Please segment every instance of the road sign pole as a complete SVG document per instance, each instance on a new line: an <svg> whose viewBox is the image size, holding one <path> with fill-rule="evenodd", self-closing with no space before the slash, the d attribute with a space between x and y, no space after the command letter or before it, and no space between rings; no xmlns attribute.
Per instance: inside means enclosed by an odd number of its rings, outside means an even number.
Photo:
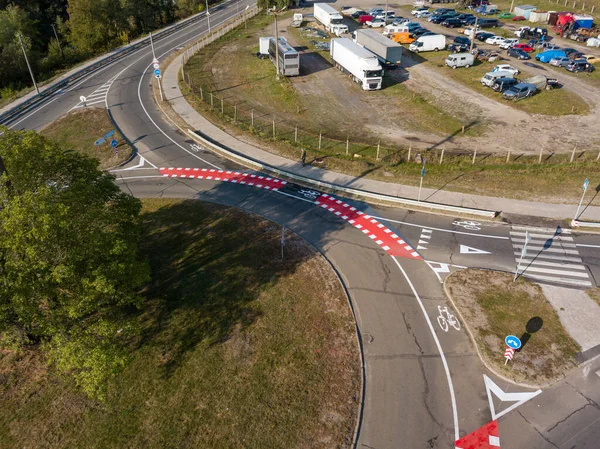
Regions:
<svg viewBox="0 0 600 449"><path fill-rule="evenodd" d="M583 189L582 196L579 203L574 219L576 221L579 215L579 212L581 208L585 194L587 190L589 183L588 179L586 178L583 185Z"/></svg>
<svg viewBox="0 0 600 449"><path fill-rule="evenodd" d="M522 250L521 253L513 280L513 283L517 279L520 269L522 261L522 260L526 254L527 245L529 242L530 238L528 232L529 231L526 231L525 240L525 242Z"/></svg>
<svg viewBox="0 0 600 449"><path fill-rule="evenodd" d="M157 80L159 88L160 95L161 101L164 101L163 93L162 89L161 80L160 78L157 78Z"/></svg>
<svg viewBox="0 0 600 449"><path fill-rule="evenodd" d="M23 43L21 34L17 33L20 43L26 62L28 68L33 82L34 87L38 95L40 93L31 67L29 62L25 48Z"/></svg>
<svg viewBox="0 0 600 449"><path fill-rule="evenodd" d="M418 195L418 201L420 201L421 195L422 186L423 182L423 176L421 176L420 179L420 183Z"/></svg>

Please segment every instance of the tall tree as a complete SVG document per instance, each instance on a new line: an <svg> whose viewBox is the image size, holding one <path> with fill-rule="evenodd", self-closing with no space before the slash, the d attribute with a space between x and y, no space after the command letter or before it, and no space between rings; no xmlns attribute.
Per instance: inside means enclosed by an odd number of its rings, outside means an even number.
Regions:
<svg viewBox="0 0 600 449"><path fill-rule="evenodd" d="M73 45L82 51L89 53L97 52L100 49L105 51L110 49L119 44L119 37L123 31L127 32L128 26L127 21L120 0L69 0L68 12L71 31L71 41Z"/></svg>
<svg viewBox="0 0 600 449"><path fill-rule="evenodd" d="M96 161L73 152L65 151L34 132L13 132L5 129L0 144L0 153L5 169L0 182L0 330L5 338L17 345L40 344L58 368L73 374L78 384L89 394L102 397L107 379L122 367L126 359L125 342L135 332L127 313L133 308L141 306L142 300L136 290L149 279L148 265L139 259L138 252L140 202L134 198L121 192L110 175L99 170Z"/></svg>

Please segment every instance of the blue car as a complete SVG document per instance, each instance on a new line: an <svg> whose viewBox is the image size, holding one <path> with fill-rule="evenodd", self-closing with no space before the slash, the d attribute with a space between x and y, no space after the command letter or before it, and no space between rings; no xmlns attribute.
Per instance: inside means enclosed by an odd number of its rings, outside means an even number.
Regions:
<svg viewBox="0 0 600 449"><path fill-rule="evenodd" d="M549 50L536 54L535 59L543 63L549 63L552 59L566 57L566 53L562 50Z"/></svg>

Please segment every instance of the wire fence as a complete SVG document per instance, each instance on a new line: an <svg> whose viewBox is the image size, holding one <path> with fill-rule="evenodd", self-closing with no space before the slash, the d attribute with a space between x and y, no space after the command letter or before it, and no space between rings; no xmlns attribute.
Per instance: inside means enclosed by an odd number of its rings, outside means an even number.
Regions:
<svg viewBox="0 0 600 449"><path fill-rule="evenodd" d="M537 155L527 154L513 150L508 150L504 153L448 149L442 144L433 147L421 148L409 146L393 148L377 142L362 142L349 135L344 139L321 132L317 133L309 131L274 114L248 106L243 101L227 98L194 80L186 68L187 63L202 49L242 25L246 26L248 20L261 12L258 7L244 12L241 16L217 29L185 49L181 69L181 79L187 89L182 89L183 93L198 106L221 119L239 128L267 140L284 142L298 149L298 156L304 150L310 153L308 161L317 165L330 156L350 160L362 160L392 166L402 163L428 164L454 164L467 165L484 164L488 165L511 164L555 164L600 161L600 152L594 153L574 147L570 153L557 153L545 151L542 146Z"/></svg>

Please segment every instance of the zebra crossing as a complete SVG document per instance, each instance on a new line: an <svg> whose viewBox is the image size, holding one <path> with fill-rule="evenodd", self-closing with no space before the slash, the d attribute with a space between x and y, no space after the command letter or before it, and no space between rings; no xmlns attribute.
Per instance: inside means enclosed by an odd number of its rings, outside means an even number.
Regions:
<svg viewBox="0 0 600 449"><path fill-rule="evenodd" d="M75 106L71 110L77 109L102 103L106 104L107 96L109 90L113 83L116 79L118 75L115 76L95 90L89 95L85 97L85 101L81 101Z"/></svg>
<svg viewBox="0 0 600 449"><path fill-rule="evenodd" d="M580 256L573 238L569 230L559 229L558 230L520 227L513 226L510 232L510 236L516 263L520 264L519 275L527 277L544 282L550 282L579 287L589 287L593 286L587 270ZM526 252L521 258L527 235L529 237Z"/></svg>

